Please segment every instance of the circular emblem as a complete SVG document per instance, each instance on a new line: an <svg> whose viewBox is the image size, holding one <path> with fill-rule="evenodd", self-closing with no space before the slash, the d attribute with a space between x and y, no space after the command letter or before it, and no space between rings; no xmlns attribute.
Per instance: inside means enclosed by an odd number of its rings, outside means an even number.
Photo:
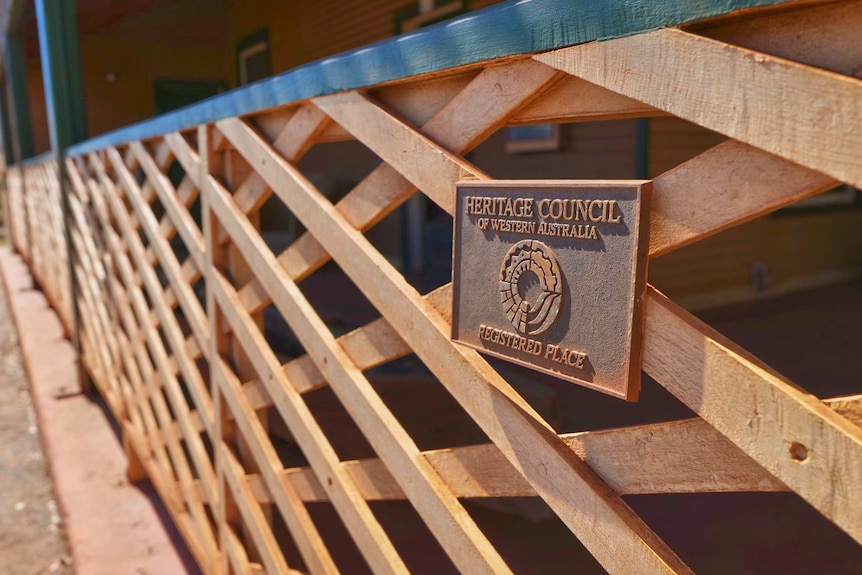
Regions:
<svg viewBox="0 0 862 575"><path fill-rule="evenodd" d="M551 249L544 243L534 240L523 240L513 245L504 258L500 274L500 295L503 308L510 321L519 332L532 335L539 334L549 329L557 318L563 300L562 278L557 261Z"/></svg>

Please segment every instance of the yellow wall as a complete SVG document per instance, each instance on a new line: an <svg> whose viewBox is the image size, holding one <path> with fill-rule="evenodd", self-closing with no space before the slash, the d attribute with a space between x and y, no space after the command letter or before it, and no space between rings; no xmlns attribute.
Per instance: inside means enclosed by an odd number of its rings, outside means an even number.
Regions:
<svg viewBox="0 0 862 575"><path fill-rule="evenodd" d="M270 60L273 73L281 72L311 60L308 50L304 48L301 31L306 22L300 22L301 2L287 2L276 0L248 0L231 5L229 41L226 46L225 58L231 63L229 72L232 86L236 86L236 44L243 38L263 28L268 28L270 48Z"/></svg>
<svg viewBox="0 0 862 575"><path fill-rule="evenodd" d="M862 209L815 213L798 213L766 216L651 261L649 273L650 282L667 295L694 309L703 309L756 299L758 295L751 286L750 274L753 261L766 265L767 290L761 296L775 295L859 278L862 274L862 234L857 233L862 226Z"/></svg>
<svg viewBox="0 0 862 575"><path fill-rule="evenodd" d="M244 0L232 4L230 17L231 25L228 58L231 63L231 84L236 85L235 57L236 45L239 40L263 28L269 28L272 73L282 72L303 64L394 36L395 28L394 15L397 10L416 4L416 0L319 0L312 2L269 0ZM488 6L502 0L467 0L467 7L472 10Z"/></svg>
<svg viewBox="0 0 862 575"><path fill-rule="evenodd" d="M236 45L238 40L264 27L269 29L272 72L278 73L321 58L390 37L394 32L394 12L415 2L400 0L321 0L317 2L274 0L245 0L238 2L203 0L177 0L159 6L145 13L126 18L80 38L80 49L88 134L93 136L155 116L154 82L159 79L185 81L223 81L236 86ZM28 59L28 80L35 152L42 153L50 149L40 66L37 56ZM484 7L500 0L475 0L467 4L472 9ZM107 80L108 73L116 76L114 83Z"/></svg>
<svg viewBox="0 0 862 575"><path fill-rule="evenodd" d="M224 44L228 29L226 8L219 3L202 0L185 0L165 4L147 13L126 19L96 33L82 37L80 44L88 130L91 136L155 116L154 83L156 79L190 81L227 81L227 64L224 60ZM116 81L112 83L105 78L110 73L116 74Z"/></svg>

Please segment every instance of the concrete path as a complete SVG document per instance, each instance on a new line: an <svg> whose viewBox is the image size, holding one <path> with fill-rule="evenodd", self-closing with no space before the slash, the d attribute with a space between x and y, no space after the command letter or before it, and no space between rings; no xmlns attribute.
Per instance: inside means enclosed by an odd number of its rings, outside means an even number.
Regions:
<svg viewBox="0 0 862 575"><path fill-rule="evenodd" d="M61 514L65 525L77 575L130 575L195 574L199 571L149 482L131 486L126 479L126 463L120 440L112 418L100 399L80 395L73 347L63 338L61 325L40 291L34 288L32 279L24 263L7 248L0 248L0 266L14 320L17 326L24 363L30 380L34 404Z"/></svg>
<svg viewBox="0 0 862 575"><path fill-rule="evenodd" d="M31 396L29 382L23 365L17 333L10 311L3 282L0 282L0 575L73 575L74 571L46 460L43 453L38 424Z"/></svg>

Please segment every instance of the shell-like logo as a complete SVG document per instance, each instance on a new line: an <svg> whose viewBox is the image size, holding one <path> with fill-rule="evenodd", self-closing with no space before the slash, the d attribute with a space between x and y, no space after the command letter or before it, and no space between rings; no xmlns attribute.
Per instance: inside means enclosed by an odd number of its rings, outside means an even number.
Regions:
<svg viewBox="0 0 862 575"><path fill-rule="evenodd" d="M551 327L556 320L560 310L563 298L562 278L557 261L551 249L544 243L534 240L523 240L513 245L504 258L500 274L500 295L503 308L508 318L519 332L532 335L543 333ZM522 285L531 275L538 280L536 287L541 288L541 293L526 299L528 285ZM533 272L528 276L524 276L529 272Z"/></svg>

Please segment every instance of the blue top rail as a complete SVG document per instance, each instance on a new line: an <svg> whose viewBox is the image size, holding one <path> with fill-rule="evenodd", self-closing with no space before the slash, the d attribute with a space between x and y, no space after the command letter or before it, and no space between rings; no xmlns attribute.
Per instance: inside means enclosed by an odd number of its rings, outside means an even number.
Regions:
<svg viewBox="0 0 862 575"><path fill-rule="evenodd" d="M192 105L86 140L67 149L67 155L76 156L111 146L182 130L230 117L242 115L313 97L372 86L386 82L514 55L534 53L592 41L616 38L695 21L747 8L784 3L789 0L585 0L510 0L445 22L304 65L278 75L216 96Z"/></svg>
<svg viewBox="0 0 862 575"><path fill-rule="evenodd" d="M39 155L25 159L20 165L25 167L33 165L37 165L54 157L53 151L49 151Z"/></svg>

